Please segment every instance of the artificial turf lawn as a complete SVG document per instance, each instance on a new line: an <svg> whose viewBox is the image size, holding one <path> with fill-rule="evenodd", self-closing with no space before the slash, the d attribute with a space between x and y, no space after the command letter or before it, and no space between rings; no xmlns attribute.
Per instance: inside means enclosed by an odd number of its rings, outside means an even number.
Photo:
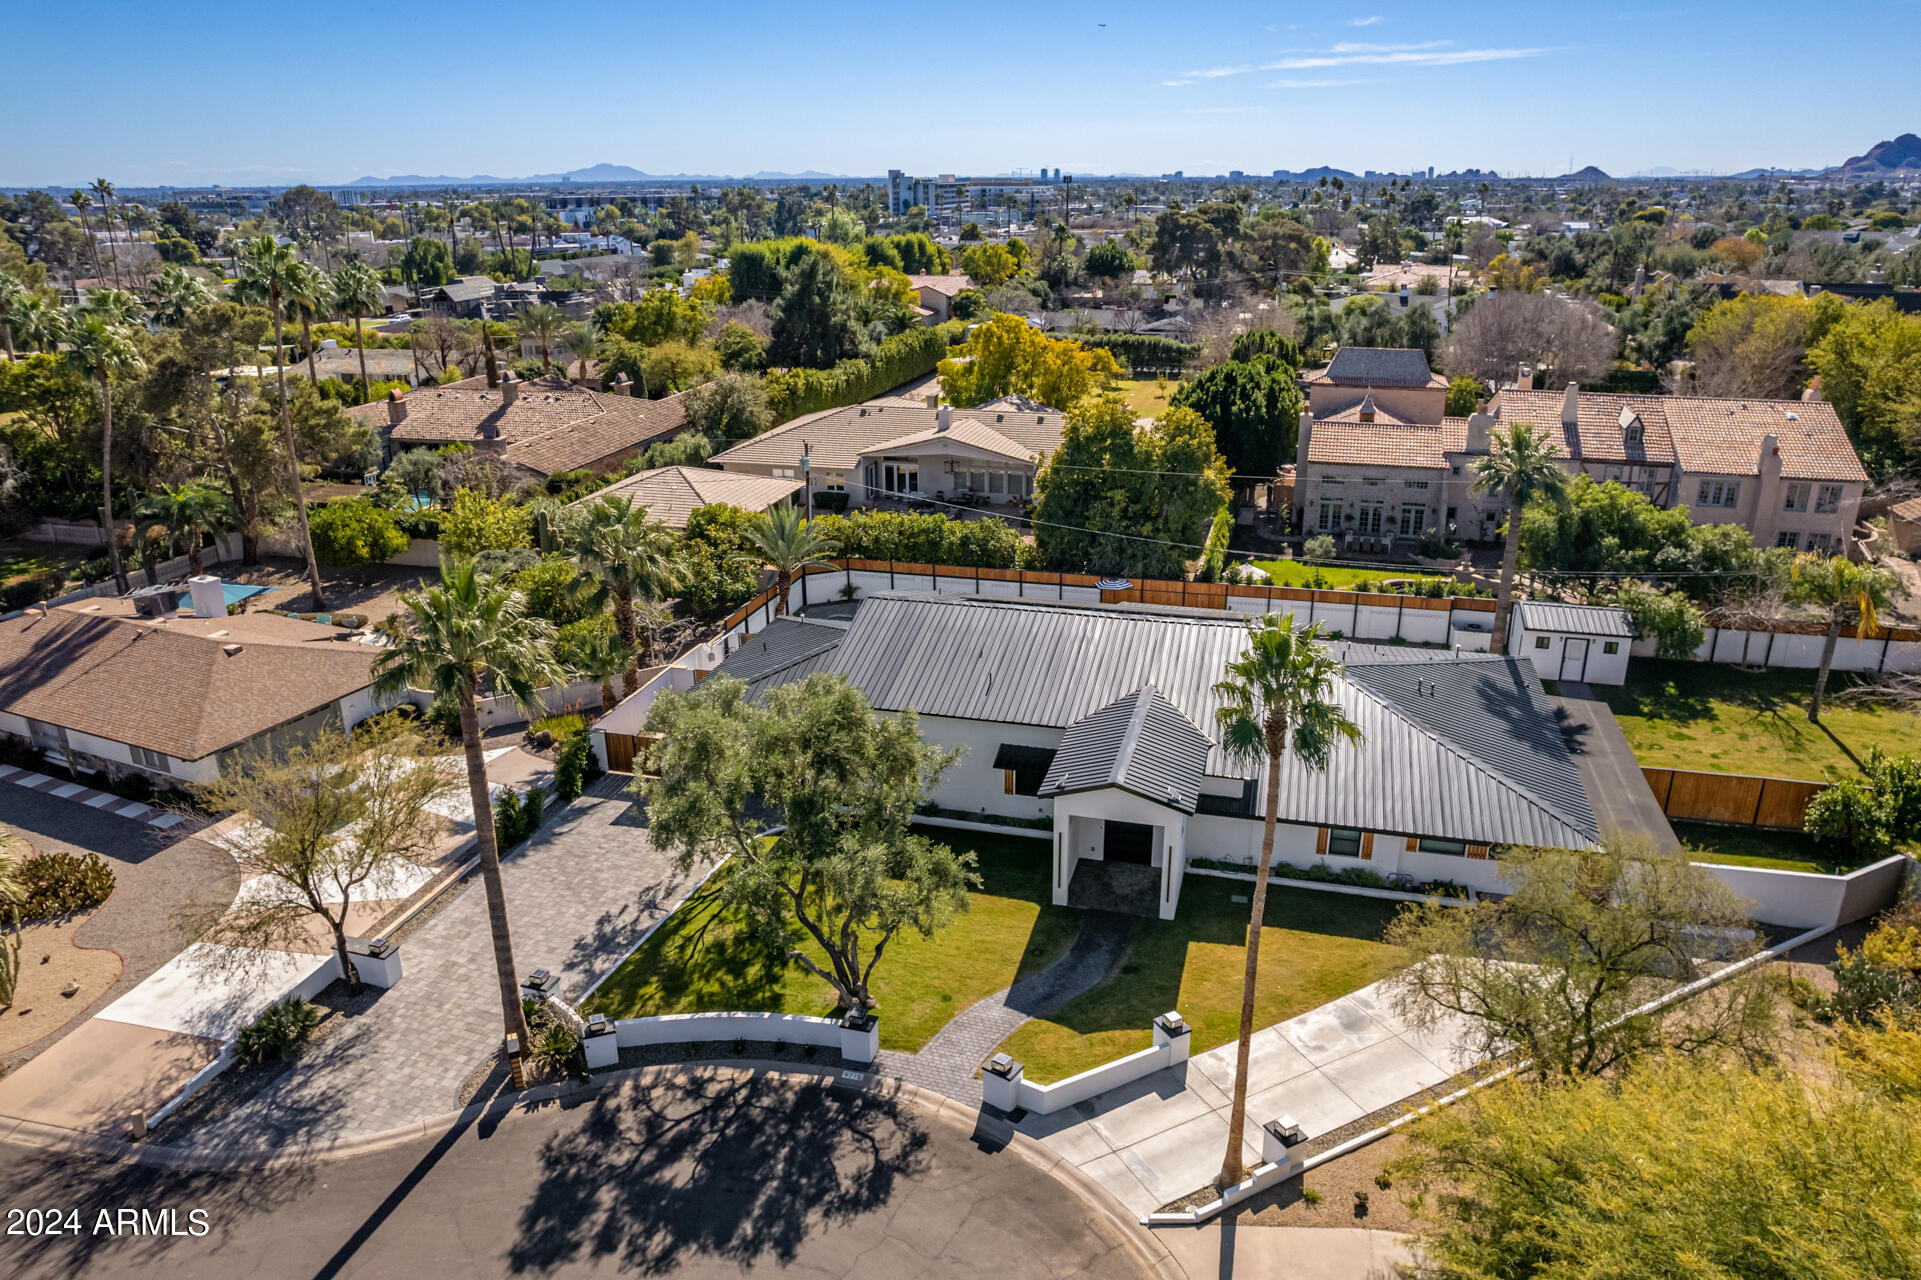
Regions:
<svg viewBox="0 0 1921 1280"><path fill-rule="evenodd" d="M1000 1048L1024 1064L1026 1076L1040 1083L1053 1082L1152 1045L1151 1021L1161 1013L1176 1009L1193 1029L1192 1047L1197 1053L1234 1039L1238 1033L1244 974L1243 942L1250 906L1230 899L1250 894L1252 883L1189 875L1184 881L1176 920L1144 922L1129 951L1106 982L1072 1001L1053 1017L1024 1023ZM1257 1028L1283 1021L1388 976L1397 964L1398 953L1379 939L1398 906L1388 901L1291 887L1274 881L1266 902L1255 1010Z"/></svg>
<svg viewBox="0 0 1921 1280"><path fill-rule="evenodd" d="M1832 859L1828 851L1802 832L1738 827L1674 820L1670 824L1694 861L1836 875L1866 864L1870 859L1852 858Z"/></svg>
<svg viewBox="0 0 1921 1280"><path fill-rule="evenodd" d="M1447 576L1408 570L1401 566L1384 564L1374 568L1359 568L1335 566L1318 566L1291 559L1253 560L1253 566L1267 571L1274 586L1307 587L1313 584L1318 574L1323 589L1346 589L1361 581L1379 582L1390 579L1438 580Z"/></svg>
<svg viewBox="0 0 1921 1280"><path fill-rule="evenodd" d="M874 971L873 983L883 1048L913 1052L962 1009L1010 985L1019 975L1045 967L1067 949L1079 927L1079 913L1049 905L1050 844L1045 840L929 830L928 834L977 855L983 884L972 896L971 908L928 940L911 931L896 935ZM821 979L760 944L743 928L743 921L720 911L710 884L672 914L601 986L587 1008L614 1018L731 1010L768 1011L824 1016L836 1011L831 991ZM809 940L802 945L820 958Z"/></svg>
<svg viewBox="0 0 1921 1280"><path fill-rule="evenodd" d="M1641 766L1814 780L1856 776L1871 747L1891 754L1914 750L1921 741L1921 716L1885 707L1850 707L1834 700L1853 678L1839 671L1832 675L1820 725L1806 719L1816 673L1798 670L1746 672L1724 664L1635 659L1623 686L1596 686L1596 694L1610 706Z"/></svg>

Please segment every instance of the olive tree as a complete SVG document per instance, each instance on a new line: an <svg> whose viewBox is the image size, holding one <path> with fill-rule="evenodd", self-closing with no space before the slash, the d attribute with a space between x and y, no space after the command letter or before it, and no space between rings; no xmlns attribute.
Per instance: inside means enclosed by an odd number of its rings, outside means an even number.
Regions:
<svg viewBox="0 0 1921 1280"><path fill-rule="evenodd" d="M676 854L682 873L724 857L732 861L716 885L722 905L745 916L769 945L829 985L842 1009L865 1012L876 1006L869 984L890 942L905 929L929 937L969 906L969 889L979 884L975 858L912 831L911 817L959 753L922 742L913 710L890 717L877 716L862 693L838 675L816 674L750 702L742 681L713 676L689 692L663 692L650 711L646 731L663 735L655 750L660 776L635 782L647 805L651 840Z"/></svg>

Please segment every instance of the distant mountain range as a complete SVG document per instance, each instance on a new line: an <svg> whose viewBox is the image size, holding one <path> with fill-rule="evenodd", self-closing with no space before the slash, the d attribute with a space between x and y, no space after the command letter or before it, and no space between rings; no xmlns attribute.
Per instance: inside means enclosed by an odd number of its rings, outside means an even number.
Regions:
<svg viewBox="0 0 1921 1280"><path fill-rule="evenodd" d="M1913 133L1904 133L1893 139L1879 142L1863 155L1850 158L1835 168L1823 172L1820 176L1854 180L1872 180L1902 173L1921 172L1921 138Z"/></svg>
<svg viewBox="0 0 1921 1280"><path fill-rule="evenodd" d="M404 174L385 177L363 176L346 185L353 187L392 188L475 187L509 185L560 185L570 183L596 185L649 182L752 181L866 181L870 179L810 170L794 173L762 171L740 177L720 174L651 174L626 165L601 163L584 168L564 172L505 177L484 174L464 176Z"/></svg>

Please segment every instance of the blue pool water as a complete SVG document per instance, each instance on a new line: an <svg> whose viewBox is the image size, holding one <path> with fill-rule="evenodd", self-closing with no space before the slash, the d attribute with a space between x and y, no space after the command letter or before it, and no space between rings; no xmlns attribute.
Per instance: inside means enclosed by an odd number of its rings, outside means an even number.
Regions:
<svg viewBox="0 0 1921 1280"><path fill-rule="evenodd" d="M230 606L252 596L266 592L271 588L263 586L243 584L223 581L222 585L225 602Z"/></svg>

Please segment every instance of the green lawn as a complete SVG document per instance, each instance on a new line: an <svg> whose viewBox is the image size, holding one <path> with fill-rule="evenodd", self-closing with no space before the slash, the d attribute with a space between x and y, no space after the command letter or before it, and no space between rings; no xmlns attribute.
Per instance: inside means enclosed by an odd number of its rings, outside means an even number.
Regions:
<svg viewBox="0 0 1921 1280"><path fill-rule="evenodd" d="M1045 967L1067 949L1079 927L1079 913L1048 905L1049 844L1043 841L929 829L936 837L977 854L984 886L972 895L971 909L929 940L912 933L895 937L873 974L884 1048L914 1052L959 1011L1012 983L1019 974ZM613 1018L728 1010L760 1010L822 1016L835 1012L833 997L821 979L752 941L740 920L720 911L710 886L675 912L600 988L586 1009Z"/></svg>
<svg viewBox="0 0 1921 1280"><path fill-rule="evenodd" d="M38 574L67 571L85 560L94 549L74 545L24 541L8 539L0 541L0 586Z"/></svg>
<svg viewBox="0 0 1921 1280"><path fill-rule="evenodd" d="M1873 746L1891 753L1913 750L1921 737L1921 717L1895 709L1850 707L1834 703L1832 695L1847 687L1851 676L1834 673L1820 726L1806 719L1814 681L1812 671L1745 672L1724 664L1635 659L1625 686L1596 686L1597 694L1610 706L1641 766L1806 779L1829 779L1852 776Z"/></svg>
<svg viewBox="0 0 1921 1280"><path fill-rule="evenodd" d="M1290 559L1252 560L1253 565L1268 572L1274 585L1296 587L1314 586L1317 574L1322 589L1346 589L1361 581L1379 582L1386 579L1442 580L1447 576L1408 570L1398 566L1382 566L1378 568L1357 568L1333 566L1316 566Z"/></svg>
<svg viewBox="0 0 1921 1280"><path fill-rule="evenodd" d="M1217 1046L1237 1036L1243 985L1243 944L1249 907L1230 898L1247 895L1252 884L1191 875L1185 880L1177 919L1147 923L1112 978L1073 1001L1051 1019L1036 1019L1024 1025L1000 1047L1024 1064L1027 1077L1041 1083L1056 1081L1152 1044L1151 1021L1161 1013L1177 1009L1192 1027L1195 1053ZM1289 887L1275 882L1266 903L1256 1010L1256 1026L1264 1027L1285 1020L1389 975L1398 955L1379 938L1398 905L1387 901Z"/></svg>
<svg viewBox="0 0 1921 1280"><path fill-rule="evenodd" d="M1682 821L1672 821L1672 827L1694 861L1828 874L1844 873L1866 863L1858 858L1835 861L1805 833Z"/></svg>
<svg viewBox="0 0 1921 1280"><path fill-rule="evenodd" d="M1154 379L1134 380L1117 379L1112 384L1112 389L1118 392L1138 416L1148 416L1157 417L1166 410L1172 395L1182 386L1179 381L1172 379L1165 380L1164 388Z"/></svg>

